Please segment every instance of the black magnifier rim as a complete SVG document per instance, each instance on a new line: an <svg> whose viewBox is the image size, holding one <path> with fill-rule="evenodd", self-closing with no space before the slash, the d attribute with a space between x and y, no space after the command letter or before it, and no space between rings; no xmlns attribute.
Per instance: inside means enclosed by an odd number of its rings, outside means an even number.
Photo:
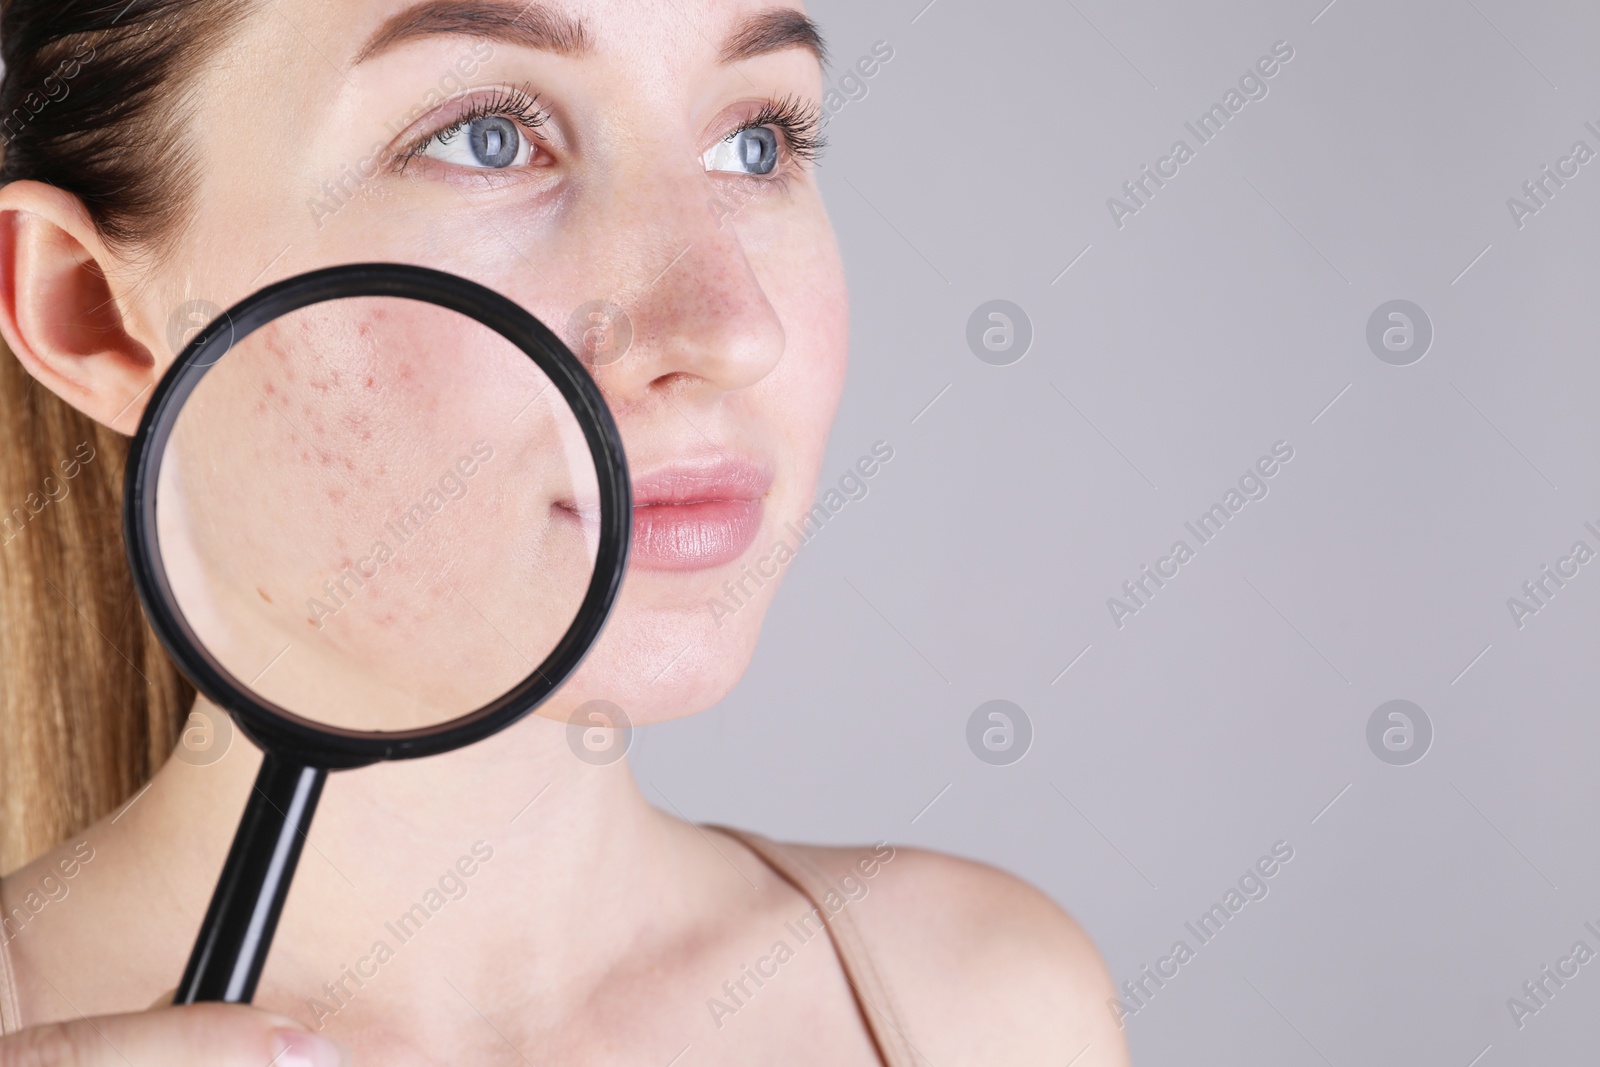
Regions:
<svg viewBox="0 0 1600 1067"><path fill-rule="evenodd" d="M553 332L525 309L491 289L449 273L409 264L361 263L318 269L269 285L234 305L193 338L156 386L132 444L125 475L124 534L135 586L158 639L200 692L233 715L240 727L265 749L329 770L439 754L481 740L527 715L577 668L598 636L618 594L626 566L631 530L631 486L620 435L609 409L585 367ZM527 354L554 383L579 421L596 467L600 505L599 542L590 584L570 627L544 661L522 683L478 710L435 726L388 732L354 730L313 722L256 695L227 671L196 636L176 602L159 550L156 489L164 450L185 401L207 372L237 343L271 320L313 304L353 297L404 297L459 312L492 329Z"/></svg>

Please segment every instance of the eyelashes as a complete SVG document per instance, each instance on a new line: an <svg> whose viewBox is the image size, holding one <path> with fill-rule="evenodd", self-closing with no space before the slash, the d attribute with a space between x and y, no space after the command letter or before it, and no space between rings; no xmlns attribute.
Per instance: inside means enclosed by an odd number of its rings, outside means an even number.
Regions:
<svg viewBox="0 0 1600 1067"><path fill-rule="evenodd" d="M444 126L435 129L400 151L396 160L397 169L403 171L411 161L423 155L431 145L450 141L473 123L489 117L502 117L513 120L533 138L540 138L539 129L550 121L550 113L539 103L539 94L525 85L500 88L473 103ZM822 131L823 119L821 105L793 95L767 100L751 118L725 136L725 141L747 130L768 126L778 130L784 143L783 151L790 161L805 164L815 163L827 148L827 140Z"/></svg>
<svg viewBox="0 0 1600 1067"><path fill-rule="evenodd" d="M403 171L407 164L425 153L431 144L448 142L474 122L491 117L503 117L513 120L534 138L539 138L538 130L550 120L549 112L539 104L539 94L525 86L496 88L493 94L476 101L446 125L431 132L403 150L398 160L398 169Z"/></svg>
<svg viewBox="0 0 1600 1067"><path fill-rule="evenodd" d="M767 101L751 119L729 135L731 137L745 130L768 126L778 129L783 136L788 154L794 159L808 164L816 161L826 149L827 141L822 131L822 114L820 106L792 95Z"/></svg>

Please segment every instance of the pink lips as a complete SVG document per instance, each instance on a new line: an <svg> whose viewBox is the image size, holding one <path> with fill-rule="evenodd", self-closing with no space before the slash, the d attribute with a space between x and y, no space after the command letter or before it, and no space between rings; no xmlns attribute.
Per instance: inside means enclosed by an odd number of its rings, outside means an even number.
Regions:
<svg viewBox="0 0 1600 1067"><path fill-rule="evenodd" d="M649 570L684 571L715 567L735 560L751 545L761 526L764 497L771 484L772 474L749 461L721 458L712 461L661 468L638 477L633 484L633 536L630 560L636 566Z"/></svg>

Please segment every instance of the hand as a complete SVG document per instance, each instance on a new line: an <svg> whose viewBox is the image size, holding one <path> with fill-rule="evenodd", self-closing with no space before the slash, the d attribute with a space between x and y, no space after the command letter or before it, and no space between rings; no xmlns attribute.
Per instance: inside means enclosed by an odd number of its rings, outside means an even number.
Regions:
<svg viewBox="0 0 1600 1067"><path fill-rule="evenodd" d="M36 1026L0 1038L0 1067L146 1067L349 1067L349 1055L339 1044L310 1032L293 1020L241 1005L200 1004Z"/></svg>

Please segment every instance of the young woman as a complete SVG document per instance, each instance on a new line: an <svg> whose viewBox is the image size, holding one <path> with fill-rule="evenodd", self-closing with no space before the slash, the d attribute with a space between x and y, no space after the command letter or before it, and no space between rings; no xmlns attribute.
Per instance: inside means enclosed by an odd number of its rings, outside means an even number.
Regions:
<svg viewBox="0 0 1600 1067"><path fill-rule="evenodd" d="M564 720L587 698L611 699L638 725L696 712L723 697L746 667L774 582L740 611L713 621L704 598L809 507L847 356L847 309L842 269L811 166L819 135L822 41L799 8L732 0L4 0L0 28L6 68L0 95L0 332L17 359L4 361L0 453L3 739L0 749L0 902L0 1064L751 1064L1125 1064L1106 971L1079 927L1035 889L982 865L907 848L797 846L687 823L648 804L625 768L575 759ZM199 308L227 305L272 280L331 264L375 259L429 265L487 284L556 326L597 297L623 306L634 337L624 356L592 369L620 425L636 481L661 492L636 504L635 558L608 630L580 673L545 709L489 741L448 755L331 777L254 1006L167 1007L260 759L242 740L210 759L167 759L182 721L221 721L180 679L140 622L116 527L123 444ZM402 941L387 930L421 902L429 918ZM670 486L723 486L720 511ZM795 937L816 916L827 916L827 937ZM921 166L919 152L884 165Z"/></svg>

